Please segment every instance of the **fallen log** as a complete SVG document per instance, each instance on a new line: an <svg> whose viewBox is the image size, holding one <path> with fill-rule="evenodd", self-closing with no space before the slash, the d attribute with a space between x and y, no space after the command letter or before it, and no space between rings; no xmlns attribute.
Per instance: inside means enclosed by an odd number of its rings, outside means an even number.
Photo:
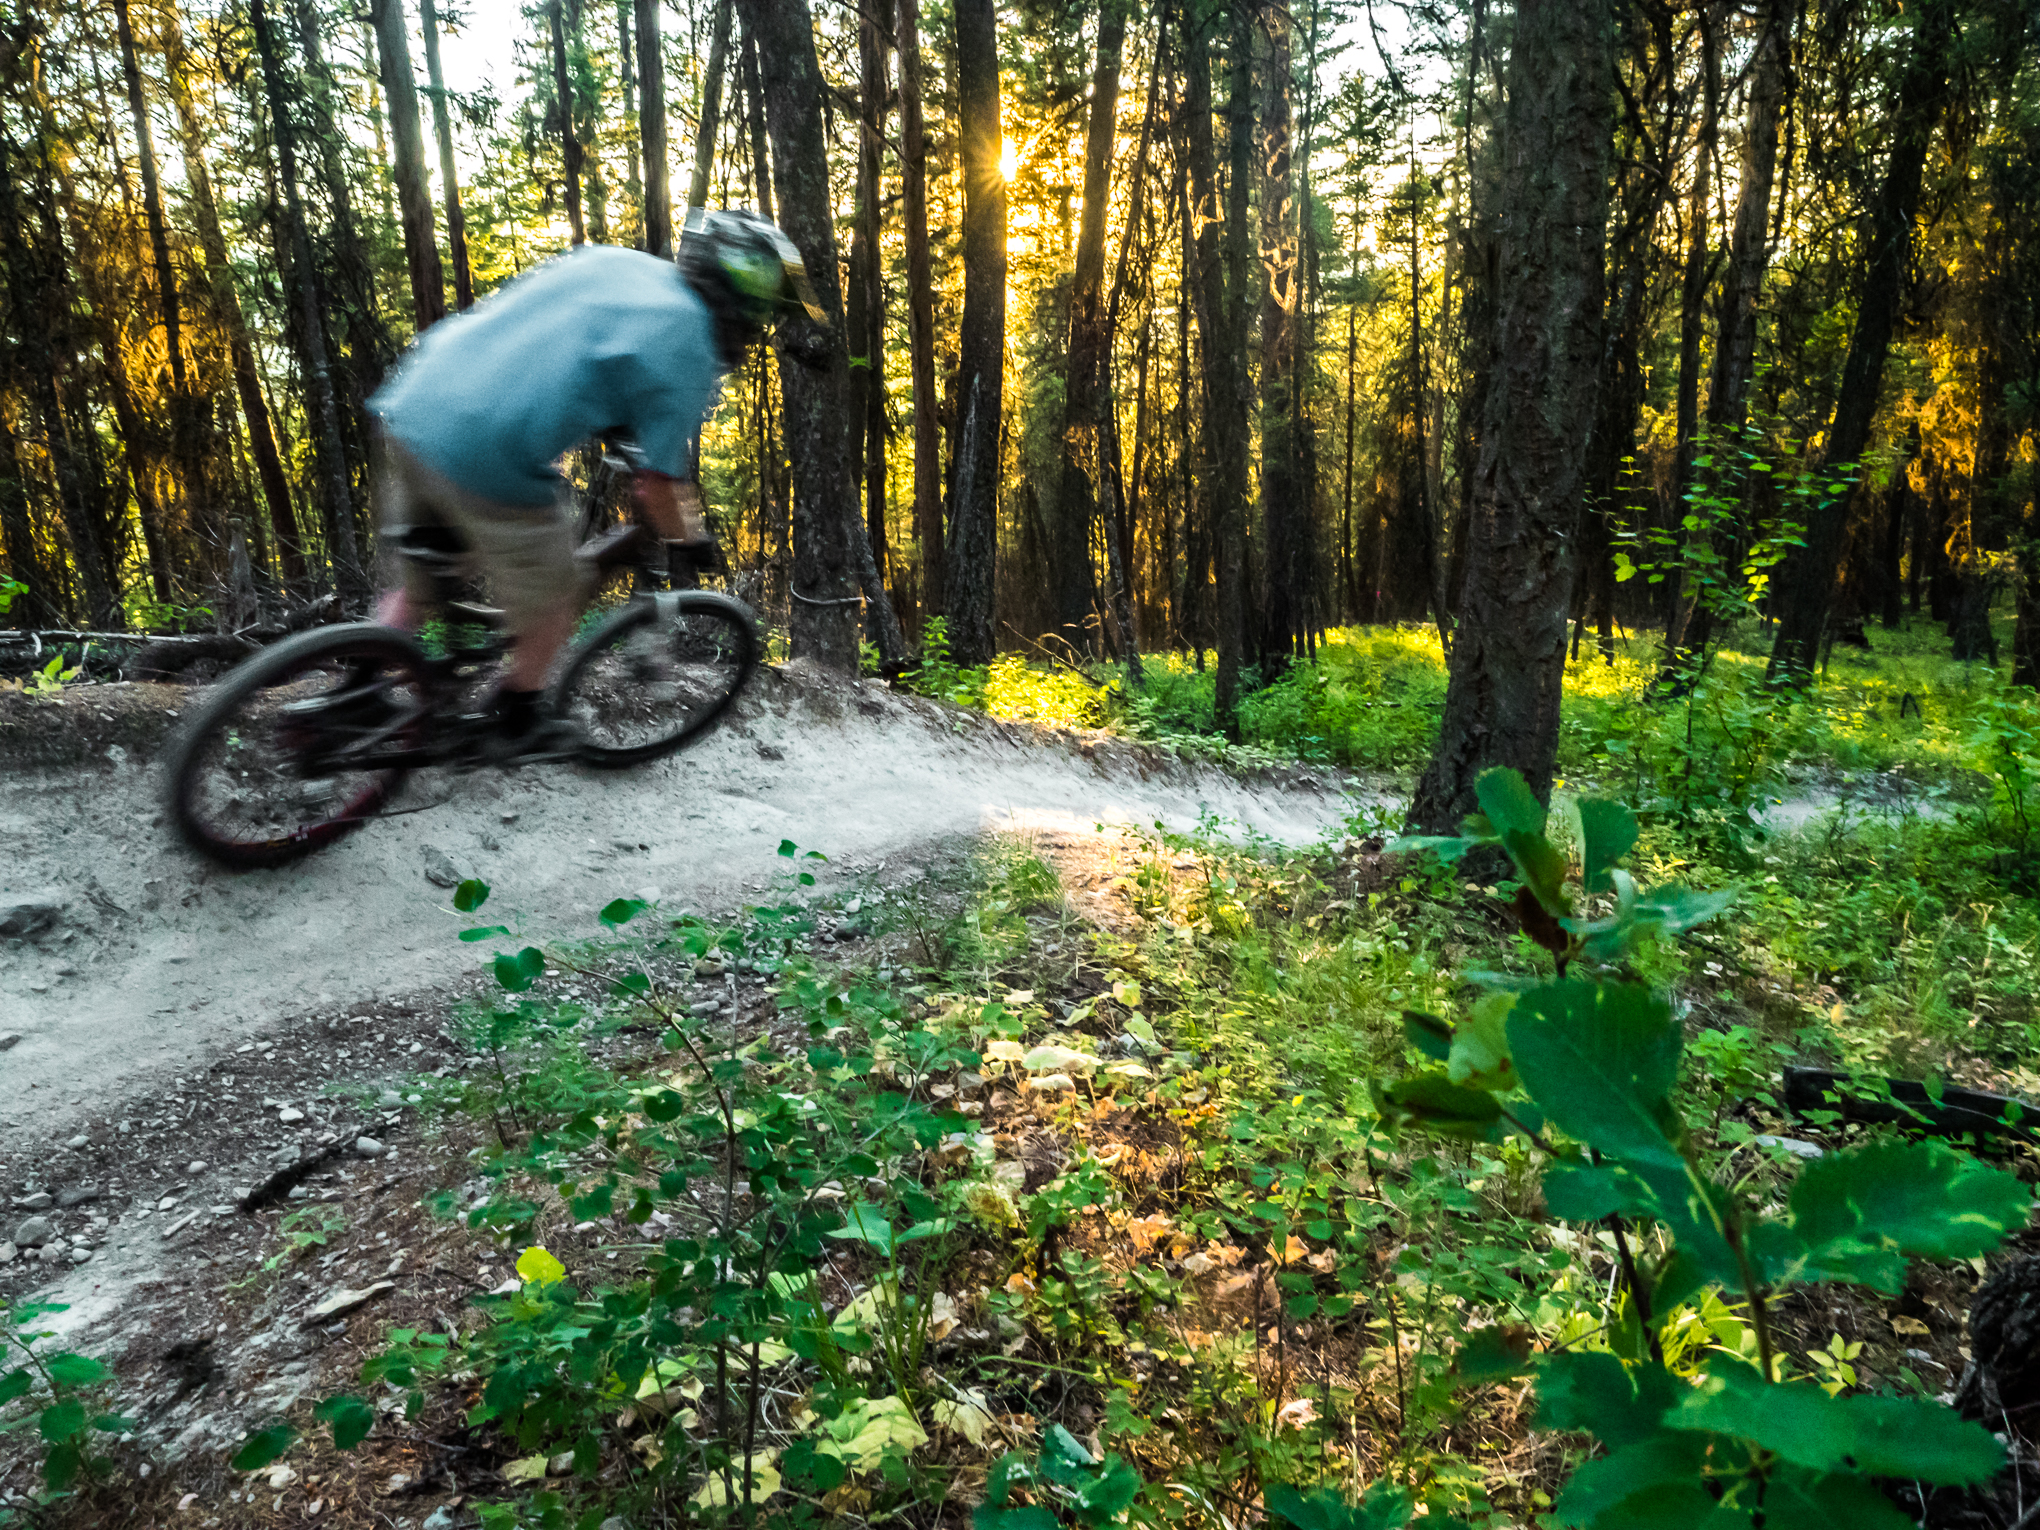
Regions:
<svg viewBox="0 0 2040 1530"><path fill-rule="evenodd" d="M1845 1122L1864 1124L1896 1124L1939 1135L2006 1135L2029 1141L2035 1138L2035 1123L2040 1123L2040 1106L2003 1095L1946 1085L1932 1094L1921 1081L1873 1078L1811 1067L1789 1066L1784 1069L1784 1105L1801 1118L1818 1111L1837 1111Z"/></svg>

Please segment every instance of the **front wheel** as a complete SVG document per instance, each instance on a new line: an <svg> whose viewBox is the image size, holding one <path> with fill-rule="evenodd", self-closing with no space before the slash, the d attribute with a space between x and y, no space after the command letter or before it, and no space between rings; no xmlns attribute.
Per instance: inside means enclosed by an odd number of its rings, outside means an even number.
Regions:
<svg viewBox="0 0 2040 1530"><path fill-rule="evenodd" d="M167 751L167 806L186 843L211 859L239 869L278 866L324 846L378 813L417 758L417 745L432 715L427 659L409 636L390 628L364 623L307 632L269 648L226 675L186 718Z"/></svg>
<svg viewBox="0 0 2040 1530"><path fill-rule="evenodd" d="M576 650L554 694L555 712L581 732L580 761L599 768L620 768L653 759L680 748L713 727L741 692L757 664L758 644L750 613L739 601L709 592L684 591L637 597L602 622Z"/></svg>

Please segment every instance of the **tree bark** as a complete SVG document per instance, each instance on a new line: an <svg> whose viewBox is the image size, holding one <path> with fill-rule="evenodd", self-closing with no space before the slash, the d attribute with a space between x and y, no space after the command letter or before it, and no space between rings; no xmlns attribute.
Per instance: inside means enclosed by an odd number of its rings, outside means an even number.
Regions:
<svg viewBox="0 0 2040 1530"><path fill-rule="evenodd" d="M286 237L293 269L285 275L296 290L307 405L316 438L321 482L321 510L328 551L344 605L364 605L370 590L356 540L345 450L321 320L321 302L317 277L298 189L295 136L279 54L269 27L265 0L249 0L249 21L255 37L271 116L285 205Z"/></svg>
<svg viewBox="0 0 2040 1530"><path fill-rule="evenodd" d="M1297 367L1302 311L1302 271L1294 194L1291 18L1286 8L1271 5L1260 8L1260 28L1266 40L1258 138L1259 255L1262 268L1258 300L1261 341L1261 501L1266 554L1265 585L1258 644L1265 674L1286 670L1301 631L1305 592L1302 577L1301 543L1309 534L1309 509L1298 447L1299 408Z"/></svg>
<svg viewBox="0 0 2040 1530"><path fill-rule="evenodd" d="M1766 0L1750 73L1740 182L1721 297L1721 309L1707 417L1715 431L1742 425L1747 415L1747 395L1753 373L1757 323L1757 301L1768 260L1767 226L1776 169L1778 127L1784 94L1794 0Z"/></svg>
<svg viewBox="0 0 2040 1530"><path fill-rule="evenodd" d="M1887 120L1891 151L1868 221L1866 269L1823 461L1828 468L1856 467L1869 443L1911 253L1913 228L1927 154L1947 96L1955 13L1954 0L1924 0L1918 10L1914 35ZM1771 608L1779 617L1769 669L1772 679L1804 680L1815 666L1840 563L1851 495L1821 501L1811 513L1802 541L1779 566Z"/></svg>
<svg viewBox="0 0 2040 1530"><path fill-rule="evenodd" d="M859 13L858 46L860 73L858 153L846 317L851 358L849 401L853 435L853 472L864 484L866 533L879 579L886 573L884 366L884 287L881 202L886 100L890 88L885 63L885 30L891 22L887 0L866 0Z"/></svg>
<svg viewBox="0 0 2040 1530"><path fill-rule="evenodd" d="M1497 342L1476 473L1464 593L1437 749L1417 789L1410 822L1426 832L1452 832L1475 805L1474 785L1483 770L1505 765L1521 772L1540 801L1548 801L1555 764L1581 483L1580 446L1592 428L1601 346L1604 241L1614 94L1612 15L1606 0L1521 0L1510 59L1500 230Z"/></svg>
<svg viewBox="0 0 2040 1530"><path fill-rule="evenodd" d="M644 178L643 209L645 248L650 253L670 259L673 249L668 157L666 82L660 19L660 0L634 0L640 98L639 123Z"/></svg>
<svg viewBox="0 0 2040 1530"><path fill-rule="evenodd" d="M848 675L858 668L857 590L883 605L878 617L883 640L905 648L882 587L871 589L868 547L860 533L855 486L850 473L850 421L844 399L848 359L841 326L842 303L822 112L823 84L807 0L743 0L747 27L756 40L782 228L800 250L830 327L819 333L804 321L780 324L780 343L824 364L819 370L784 361L779 367L787 440L800 443L792 455L795 555L790 639L793 655Z"/></svg>
<svg viewBox="0 0 2040 1530"><path fill-rule="evenodd" d="M753 158L752 179L758 210L768 221L776 221L768 155L768 136L765 125L762 89L760 83L755 40L747 25L743 30L739 65L746 94L749 125L749 137Z"/></svg>
<svg viewBox="0 0 2040 1530"><path fill-rule="evenodd" d="M548 11L556 108L563 155L563 188L570 229L570 243L577 247L587 242L582 203L582 154L575 123L575 91L568 67L563 0L550 0Z"/></svg>
<svg viewBox="0 0 2040 1530"><path fill-rule="evenodd" d="M955 7L959 119L964 196L963 226L964 302L959 345L958 415L946 592L952 656L962 664L985 664L995 655L995 591L1006 322L1007 240L1007 190L1001 170L1002 130L994 0L957 0Z"/></svg>
<svg viewBox="0 0 2040 1530"><path fill-rule="evenodd" d="M1103 0L1099 13L1097 47L1085 143L1081 220L1070 292L1059 481L1051 518L1050 579L1056 626L1061 637L1078 651L1090 649L1096 590L1091 548L1105 465L1099 446L1099 396L1105 361L1112 344L1103 292L1106 228L1126 20L1123 0Z"/></svg>
<svg viewBox="0 0 2040 1530"><path fill-rule="evenodd" d="M440 165L448 233L448 253L452 265L457 309L463 312L474 304L474 293L447 96L442 73L436 0L419 0L435 134Z"/></svg>
<svg viewBox="0 0 2040 1530"><path fill-rule="evenodd" d="M705 206L719 125L721 100L727 66L727 53L731 24L732 0L717 0L694 150L694 158L688 203L689 207Z"/></svg>
<svg viewBox="0 0 2040 1530"><path fill-rule="evenodd" d="M246 318L238 294L205 153L205 137L190 87L187 58L178 22L173 17L164 32L167 80L179 117L186 174L208 276L214 311L228 339L237 395L247 427L249 449L256 466L284 581L291 586L302 586L306 574L303 551L270 413L261 389L259 372Z"/></svg>
<svg viewBox="0 0 2040 1530"><path fill-rule="evenodd" d="M922 619L946 610L939 418L935 371L932 272L929 239L919 0L898 0L897 41L900 62L902 215L906 258L914 440L914 523L920 554Z"/></svg>
<svg viewBox="0 0 2040 1530"><path fill-rule="evenodd" d="M414 75L409 49L407 18L401 0L373 0L371 13L378 46L381 82L391 127L397 195L409 277L415 330L419 333L446 315L445 296Z"/></svg>

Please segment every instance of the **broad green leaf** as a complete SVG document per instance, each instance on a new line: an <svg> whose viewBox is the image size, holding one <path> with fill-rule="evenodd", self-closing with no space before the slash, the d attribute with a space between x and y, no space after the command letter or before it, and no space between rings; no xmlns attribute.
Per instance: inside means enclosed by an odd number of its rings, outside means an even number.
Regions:
<svg viewBox="0 0 2040 1530"><path fill-rule="evenodd" d="M457 912L470 913L482 906L489 898L491 889L485 882L470 878L460 882L454 893L453 904Z"/></svg>
<svg viewBox="0 0 2040 1530"><path fill-rule="evenodd" d="M1810 1270L1825 1278L1852 1280L1893 1294L1901 1288L1906 1258L1963 1259L1980 1257L1996 1249L2006 1237L2026 1225L2033 1197L2013 1174L1982 1163L1937 1141L1905 1143L1885 1139L1809 1163L1792 1187L1788 1202L1794 1231L1805 1240Z"/></svg>
<svg viewBox="0 0 2040 1530"><path fill-rule="evenodd" d="M114 1414L101 1414L90 1419L90 1428L101 1433L118 1434L131 1433L138 1427L138 1420L129 1416Z"/></svg>
<svg viewBox="0 0 2040 1530"><path fill-rule="evenodd" d="M1450 864L1462 858L1476 843L1475 839L1462 836L1400 836L1386 845L1382 854L1389 855L1430 851L1445 863Z"/></svg>
<svg viewBox="0 0 2040 1530"><path fill-rule="evenodd" d="M1425 1055L1436 1061L1446 1061L1452 1051L1453 1027L1442 1019L1420 1011L1406 1010L1402 1014L1403 1030L1409 1042Z"/></svg>
<svg viewBox="0 0 2040 1530"><path fill-rule="evenodd" d="M544 1287L564 1281L567 1272L563 1264L545 1248L535 1245L526 1248L516 1261L515 1268L520 1280L527 1284L534 1284Z"/></svg>
<svg viewBox="0 0 2040 1530"><path fill-rule="evenodd" d="M1475 783L1475 792L1482 811L1496 836L1505 838L1509 832L1516 831L1541 837L1546 829L1547 810L1535 797L1520 772L1510 768L1492 768L1480 774Z"/></svg>
<svg viewBox="0 0 2040 1530"><path fill-rule="evenodd" d="M847 1241L861 1242L875 1249L883 1256L890 1257L898 1240L888 1217L880 1208L858 1201L845 1209L846 1227L829 1231L826 1236Z"/></svg>
<svg viewBox="0 0 2040 1530"><path fill-rule="evenodd" d="M1096 1457L1061 1424L1051 1424L1043 1440L1041 1463L1043 1474L1051 1481L1060 1482L1074 1479L1077 1474L1091 1470L1098 1464Z"/></svg>
<svg viewBox="0 0 2040 1530"><path fill-rule="evenodd" d="M1818 1473L1846 1470L1868 1475L1915 1479L1940 1485L1958 1485L1985 1480L2001 1467L2004 1451L1988 1432L1942 1405L1920 1399L1859 1395L1831 1396L1811 1383L1768 1383L1751 1367L1720 1359L1700 1387L1689 1392L1666 1422L1672 1427L1734 1435L1749 1440L1792 1463Z"/></svg>
<svg viewBox="0 0 2040 1530"><path fill-rule="evenodd" d="M92 1385L106 1380L110 1374L106 1366L96 1359L72 1353L60 1353L50 1357L46 1363L53 1383L66 1387L78 1387Z"/></svg>
<svg viewBox="0 0 2040 1530"><path fill-rule="evenodd" d="M1606 893L1613 885L1608 874L1628 853L1638 839L1638 825L1634 814L1623 804L1609 799L1583 798L1578 803L1582 837L1582 877L1585 890L1590 894Z"/></svg>
<svg viewBox="0 0 2040 1530"><path fill-rule="evenodd" d="M33 1379L29 1370L25 1367L15 1370L0 1378L0 1404L10 1402L26 1394L32 1387Z"/></svg>
<svg viewBox="0 0 2040 1530"><path fill-rule="evenodd" d="M1397 1530L1410 1523L1414 1505L1410 1493L1399 1485L1379 1479L1369 1487L1358 1504L1349 1504L1334 1488L1320 1488L1307 1496L1294 1487L1279 1484L1266 1490L1263 1502L1271 1517L1298 1530Z"/></svg>
<svg viewBox="0 0 2040 1530"><path fill-rule="evenodd" d="M1537 1424L1539 1428L1588 1431L1614 1449L1643 1442L1657 1431L1661 1419L1676 1400L1675 1383L1662 1367L1646 1363L1630 1367L1610 1352L1572 1351L1550 1355L1539 1367Z"/></svg>
<svg viewBox="0 0 2040 1530"><path fill-rule="evenodd" d="M499 953L493 960L494 975L500 986L508 992L521 992L529 989L539 976L543 974L545 963L543 953L535 947L526 947L516 953Z"/></svg>
<svg viewBox="0 0 2040 1530"><path fill-rule="evenodd" d="M1502 1108L1490 1094L1453 1084L1443 1072L1431 1072L1400 1080L1385 1087L1373 1086L1374 1102L1383 1125L1391 1130L1406 1126L1415 1126L1447 1136L1487 1141L1499 1135Z"/></svg>
<svg viewBox="0 0 2040 1530"><path fill-rule="evenodd" d="M656 1123L667 1123L677 1118L685 1108L685 1099L678 1093L668 1089L648 1091L642 1098L641 1109L647 1118Z"/></svg>
<svg viewBox="0 0 2040 1530"><path fill-rule="evenodd" d="M284 1453L296 1437L296 1431L289 1423L280 1422L248 1435L229 1464L233 1470L244 1472L255 1471L272 1463Z"/></svg>
<svg viewBox="0 0 2040 1530"><path fill-rule="evenodd" d="M1709 1451L1709 1438L1700 1434L1660 1432L1581 1465L1568 1482L1555 1507L1554 1519L1560 1526L1581 1527L1600 1524L1601 1516L1641 1494L1683 1493L1687 1488L1698 1490Z"/></svg>
<svg viewBox="0 0 2040 1530"><path fill-rule="evenodd" d="M1511 828L1503 834L1503 845L1524 884L1547 912L1555 918L1570 916L1571 906L1564 887L1568 866L1565 856L1541 834Z"/></svg>
<svg viewBox="0 0 2040 1530"><path fill-rule="evenodd" d="M1517 1001L1517 994L1503 992L1486 994L1473 1004L1468 1019L1452 1031L1447 1076L1453 1083L1474 1089L1508 1093L1517 1088L1519 1080L1511 1063L1506 1031L1507 1017Z"/></svg>
<svg viewBox="0 0 2040 1530"><path fill-rule="evenodd" d="M877 1469L889 1449L907 1456L927 1443L928 1437L903 1399L896 1396L878 1399L859 1398L848 1405L838 1417L825 1423L816 1451L839 1458L852 1473L865 1473Z"/></svg>
<svg viewBox="0 0 2040 1530"><path fill-rule="evenodd" d="M74 1485L81 1474L85 1463L85 1454L79 1443L73 1439L54 1444L46 1454L44 1462L44 1478L47 1487L57 1493L64 1493Z"/></svg>
<svg viewBox="0 0 2040 1530"><path fill-rule="evenodd" d="M614 928L626 924L650 906L646 901L634 898L617 898L605 906L598 914L599 922L608 927Z"/></svg>
<svg viewBox="0 0 2040 1530"><path fill-rule="evenodd" d="M1564 1132L1618 1159L1684 1169L1679 1153L1668 1132L1668 1097L1677 1073L1682 1039L1667 1004L1643 986L1568 981L1544 985L1521 995L1507 1021L1506 1034L1515 1067L1532 1098Z"/></svg>
<svg viewBox="0 0 2040 1530"><path fill-rule="evenodd" d="M86 1410L83 1402L76 1399L64 1399L41 1411L38 1422L41 1435L44 1440L53 1443L69 1440L86 1429Z"/></svg>
<svg viewBox="0 0 2040 1530"><path fill-rule="evenodd" d="M1110 1454L1088 1481L1077 1484L1072 1490L1072 1511L1081 1526L1095 1527L1113 1524L1131 1504L1140 1491L1142 1480L1138 1472L1118 1455Z"/></svg>
<svg viewBox="0 0 2040 1530"><path fill-rule="evenodd" d="M790 839L782 839L777 851L778 856L785 858L793 858L796 854L798 848L795 842Z"/></svg>
<svg viewBox="0 0 2040 1530"><path fill-rule="evenodd" d="M500 936L506 936L511 933L507 927L499 925L473 927L460 931L458 938L464 942L471 943Z"/></svg>
<svg viewBox="0 0 2040 1530"><path fill-rule="evenodd" d="M1658 923L1668 934L1682 933L1710 920L1730 906L1736 895L1731 888L1714 892L1699 892L1668 883L1637 899L1635 907L1637 919Z"/></svg>
<svg viewBox="0 0 2040 1530"><path fill-rule="evenodd" d="M1621 1169L1611 1165L1589 1165L1583 1160L1559 1160L1548 1165L1543 1173L1542 1188L1547 1208L1553 1216L1568 1221L1593 1222L1620 1211L1648 1213L1655 1206L1644 1187Z"/></svg>
<svg viewBox="0 0 2040 1530"><path fill-rule="evenodd" d="M1463 1384L1479 1384L1504 1380L1527 1374L1530 1368L1532 1331L1520 1325L1496 1324L1473 1331L1454 1357L1454 1373Z"/></svg>
<svg viewBox="0 0 2040 1530"><path fill-rule="evenodd" d="M339 1395L322 1401L314 1408L314 1417L331 1425L334 1444L337 1449L348 1450L360 1443L372 1429L375 1417L373 1409L363 1400L348 1395Z"/></svg>
<svg viewBox="0 0 2040 1530"><path fill-rule="evenodd" d="M1765 1530L1914 1530L1915 1521L1898 1508L1868 1480L1845 1472L1821 1475L1784 1465L1773 1470L1764 1493Z"/></svg>

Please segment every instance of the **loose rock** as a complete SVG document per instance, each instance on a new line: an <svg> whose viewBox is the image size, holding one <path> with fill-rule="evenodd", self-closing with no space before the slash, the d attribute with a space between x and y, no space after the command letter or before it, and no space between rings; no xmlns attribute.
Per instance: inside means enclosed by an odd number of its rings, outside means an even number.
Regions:
<svg viewBox="0 0 2040 1530"><path fill-rule="evenodd" d="M68 1140L67 1146L72 1149L80 1149L89 1145L90 1138L82 1133Z"/></svg>
<svg viewBox="0 0 2040 1530"><path fill-rule="evenodd" d="M436 847L429 845L422 847L421 854L426 879L435 885L446 888L454 888L462 879L461 874L447 854Z"/></svg>
<svg viewBox="0 0 2040 1530"><path fill-rule="evenodd" d="M13 1242L23 1248L38 1248L48 1243L55 1235L55 1227L49 1219L41 1216L31 1216L23 1221L16 1230Z"/></svg>
<svg viewBox="0 0 2040 1530"><path fill-rule="evenodd" d="M54 1204L54 1197L46 1191L38 1191L29 1195L17 1198L15 1203L18 1208L33 1211L46 1210Z"/></svg>
<svg viewBox="0 0 2040 1530"><path fill-rule="evenodd" d="M376 1138L365 1135L357 1138L355 1145L356 1154L366 1157L379 1157L387 1152L386 1146Z"/></svg>
<svg viewBox="0 0 2040 1530"><path fill-rule="evenodd" d="M16 894L0 893L0 938L30 938L47 933L60 922L67 902L60 890L49 888Z"/></svg>
<svg viewBox="0 0 2040 1530"><path fill-rule="evenodd" d="M378 1281L363 1289L341 1288L329 1294L307 1312L301 1324L305 1327L312 1327L356 1311L370 1302L396 1289L394 1282Z"/></svg>
<svg viewBox="0 0 2040 1530"><path fill-rule="evenodd" d="M0 1242L0 1266L10 1263L17 1257L19 1252L13 1241Z"/></svg>

